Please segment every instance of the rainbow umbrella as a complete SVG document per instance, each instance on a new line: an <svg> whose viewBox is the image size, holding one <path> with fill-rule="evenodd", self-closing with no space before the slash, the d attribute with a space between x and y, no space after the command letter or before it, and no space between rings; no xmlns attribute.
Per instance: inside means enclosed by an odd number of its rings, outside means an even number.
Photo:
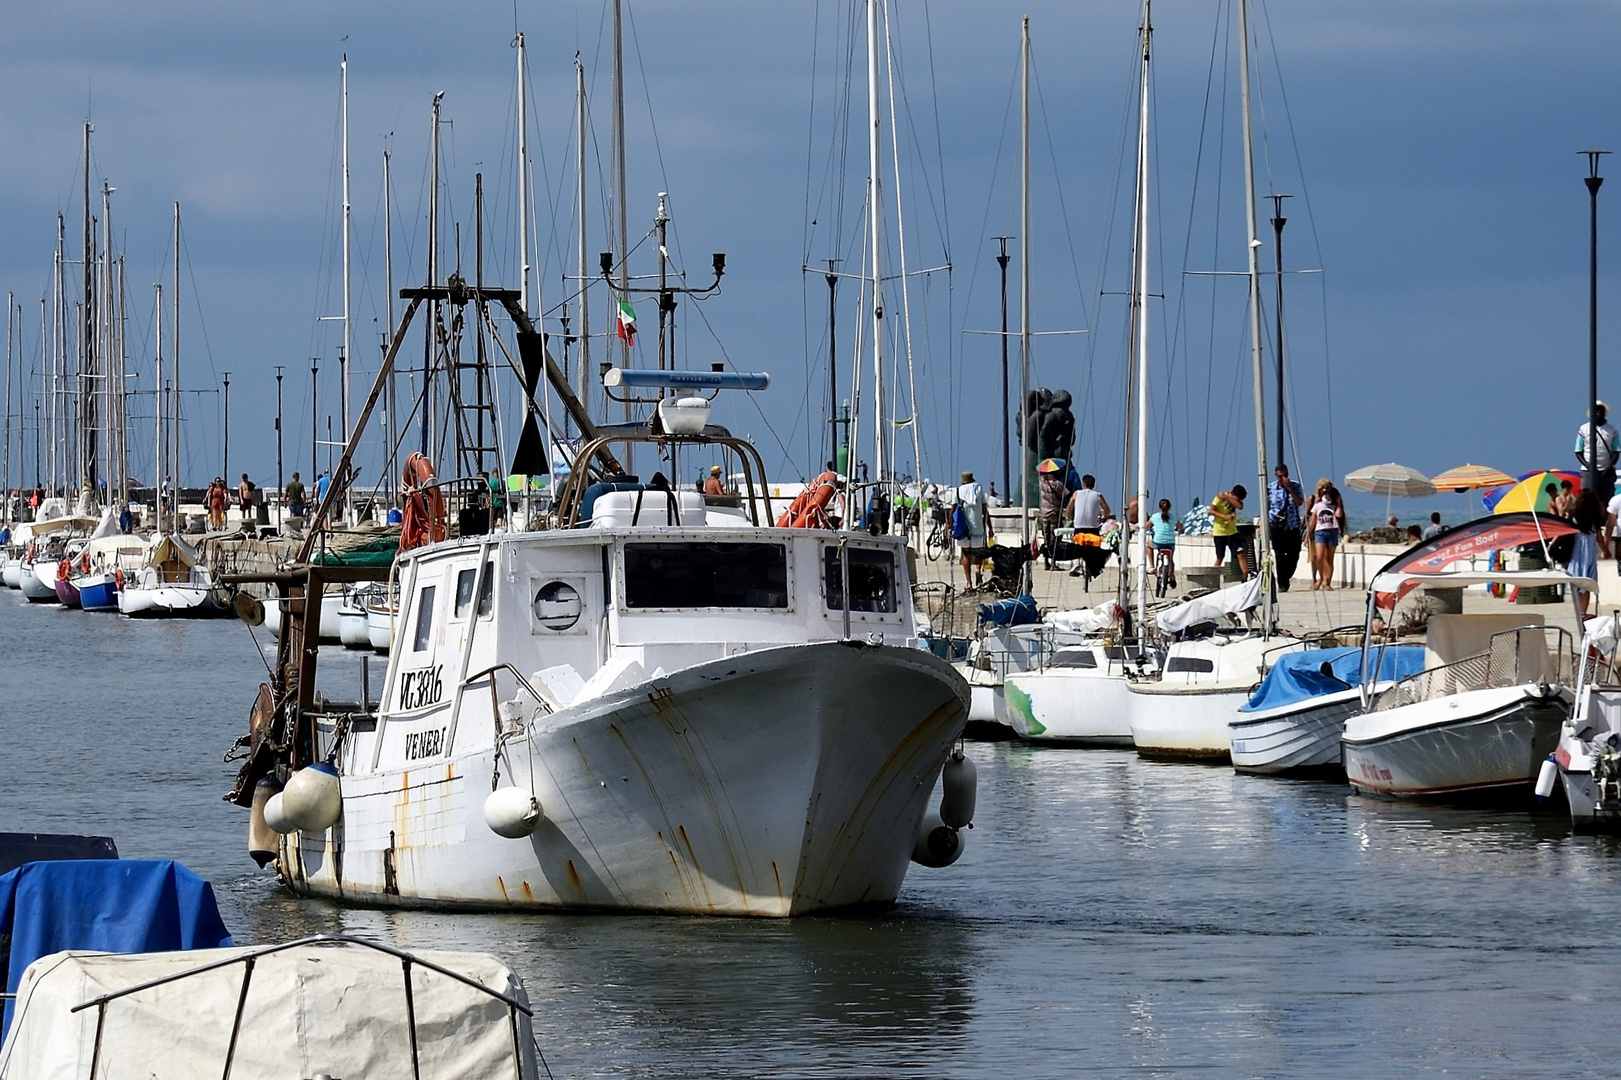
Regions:
<svg viewBox="0 0 1621 1080"><path fill-rule="evenodd" d="M1062 459L1048 458L1039 463L1037 467L1038 473L1049 473L1062 471L1065 467L1065 463Z"/></svg>
<svg viewBox="0 0 1621 1080"><path fill-rule="evenodd" d="M1523 475L1511 486L1488 493L1482 500L1486 508L1494 514L1529 511L1539 513L1548 513L1551 497L1547 490L1550 485L1557 491L1563 481L1571 481L1574 492L1580 492L1581 486L1579 473L1560 470L1544 470Z"/></svg>
<svg viewBox="0 0 1621 1080"><path fill-rule="evenodd" d="M1493 468L1471 464L1465 464L1446 471L1433 477L1431 481L1438 490L1451 490L1460 493L1470 490L1510 486L1515 483L1515 478Z"/></svg>

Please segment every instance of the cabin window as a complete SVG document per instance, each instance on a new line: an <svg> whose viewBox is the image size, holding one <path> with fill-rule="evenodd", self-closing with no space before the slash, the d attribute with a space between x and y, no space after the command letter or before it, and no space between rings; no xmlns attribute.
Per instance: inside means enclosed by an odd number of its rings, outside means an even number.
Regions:
<svg viewBox="0 0 1621 1080"><path fill-rule="evenodd" d="M895 563L893 554L889 551L848 545L845 549L848 558L851 601L849 610L857 612L892 613L897 610L895 591ZM827 609L844 610L843 584L844 576L841 564L840 550L835 544L824 547L824 579Z"/></svg>
<svg viewBox="0 0 1621 1080"><path fill-rule="evenodd" d="M564 582L551 580L536 591L532 606L533 614L537 625L550 631L561 632L573 628L579 621L583 611L583 602L578 590Z"/></svg>
<svg viewBox="0 0 1621 1080"><path fill-rule="evenodd" d="M472 606L477 574L476 568L469 568L459 571L457 576L453 619L461 620L466 618Z"/></svg>
<svg viewBox="0 0 1621 1080"><path fill-rule="evenodd" d="M477 617L481 619L489 617L493 609L493 589L495 574L495 562L492 560L485 563L483 575L478 592L477 607Z"/></svg>
<svg viewBox="0 0 1621 1080"><path fill-rule="evenodd" d="M626 543L624 550L625 606L634 609L685 608L733 608L788 609L787 554L785 545L765 543L685 543Z"/></svg>
<svg viewBox="0 0 1621 1080"><path fill-rule="evenodd" d="M1095 669L1097 665L1096 658L1091 648L1061 649L1053 655L1050 666L1054 667Z"/></svg>
<svg viewBox="0 0 1621 1080"><path fill-rule="evenodd" d="M1196 657L1172 657L1167 662L1165 668L1166 673L1184 672L1193 673L1212 673L1215 667L1214 660Z"/></svg>
<svg viewBox="0 0 1621 1080"><path fill-rule="evenodd" d="M413 639L413 651L419 652L427 649L431 638L434 604L437 586L430 585L422 588L419 595Z"/></svg>

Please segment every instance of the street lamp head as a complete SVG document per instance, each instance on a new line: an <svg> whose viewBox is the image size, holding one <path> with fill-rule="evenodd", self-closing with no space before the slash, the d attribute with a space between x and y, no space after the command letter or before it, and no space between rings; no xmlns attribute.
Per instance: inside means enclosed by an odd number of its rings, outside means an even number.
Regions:
<svg viewBox="0 0 1621 1080"><path fill-rule="evenodd" d="M613 267L613 253L604 251L599 255L599 264L601 273L605 278L611 275Z"/></svg>
<svg viewBox="0 0 1621 1080"><path fill-rule="evenodd" d="M717 279L723 276L725 272L726 260L726 256L724 252L715 252L712 257L714 273Z"/></svg>

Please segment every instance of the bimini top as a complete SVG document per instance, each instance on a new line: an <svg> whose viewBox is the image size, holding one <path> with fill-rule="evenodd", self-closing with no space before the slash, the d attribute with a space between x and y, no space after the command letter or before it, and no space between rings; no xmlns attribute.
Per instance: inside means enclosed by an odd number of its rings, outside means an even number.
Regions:
<svg viewBox="0 0 1621 1080"><path fill-rule="evenodd" d="M1545 557L1550 541L1579 532L1573 523L1565 519L1528 512L1519 512L1478 519L1444 531L1396 557L1374 575L1369 589L1378 608L1391 608L1412 589L1422 585L1433 587L1458 587L1499 582L1521 586L1558 584L1596 591L1597 581L1573 576L1558 568L1517 571L1467 568L1453 571L1448 566L1492 552L1535 544L1543 546Z"/></svg>

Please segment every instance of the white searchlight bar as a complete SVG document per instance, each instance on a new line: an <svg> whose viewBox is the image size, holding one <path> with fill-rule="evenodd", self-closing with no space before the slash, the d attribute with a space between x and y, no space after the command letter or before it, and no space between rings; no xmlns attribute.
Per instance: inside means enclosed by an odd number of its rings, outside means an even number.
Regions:
<svg viewBox="0 0 1621 1080"><path fill-rule="evenodd" d="M726 372L722 371L690 371L631 369L612 367L603 374L603 386L640 388L663 387L698 390L705 389L738 389L752 391L769 389L770 379L769 373Z"/></svg>

